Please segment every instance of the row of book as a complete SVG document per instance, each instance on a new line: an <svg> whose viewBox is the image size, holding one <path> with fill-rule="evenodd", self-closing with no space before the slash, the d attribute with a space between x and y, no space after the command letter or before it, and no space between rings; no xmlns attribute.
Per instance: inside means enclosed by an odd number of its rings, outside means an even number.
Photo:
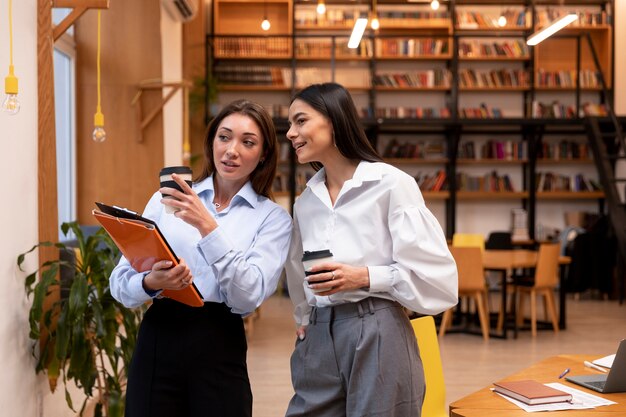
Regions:
<svg viewBox="0 0 626 417"><path fill-rule="evenodd" d="M245 38L226 37L222 38L215 38L215 57L241 57L245 58L254 57L267 57L267 56L288 58L290 55L291 38L287 37L255 37Z"/></svg>
<svg viewBox="0 0 626 417"><path fill-rule="evenodd" d="M589 149L588 144L583 142L578 142L564 139L558 142L542 142L537 151L537 158L557 161L562 160L581 160L590 159L591 155Z"/></svg>
<svg viewBox="0 0 626 417"><path fill-rule="evenodd" d="M476 176L461 172L456 174L456 183L457 191L484 192L516 192L509 175L500 175L495 171L493 171L481 176ZM421 191L444 191L450 189L449 183L446 172L442 169L434 173L429 173L425 174L419 173L414 177Z"/></svg>
<svg viewBox="0 0 626 417"><path fill-rule="evenodd" d="M548 71L544 69L538 69L536 76L536 85L542 87L576 87L577 77L576 70ZM580 70L578 74L578 78L580 81L580 86L583 88L597 88L601 86L597 71L591 70Z"/></svg>
<svg viewBox="0 0 626 417"><path fill-rule="evenodd" d="M310 57L321 58L330 58L333 53L333 47L332 40L328 38L308 38L306 39L296 39L295 48L295 53L296 57L305 58ZM373 53L372 43L371 39L363 39L356 48L348 48L348 38L336 39L335 50L334 52L336 57L354 58L357 57L365 58L372 57Z"/></svg>
<svg viewBox="0 0 626 417"><path fill-rule="evenodd" d="M515 189L511 180L507 174L499 175L496 171L492 171L481 176L475 175L471 175L461 172L457 174L456 180L457 190L460 191L466 191L503 192L514 192Z"/></svg>
<svg viewBox="0 0 626 417"><path fill-rule="evenodd" d="M501 160L522 161L528 159L528 151L527 142L523 141L511 141L489 140L480 145L480 149L477 153L475 142L471 141L463 142L459 145L458 154L458 158L480 160Z"/></svg>
<svg viewBox="0 0 626 417"><path fill-rule="evenodd" d="M418 39L404 38L399 39L395 38L387 38L383 39L376 39L376 52L379 57L410 57L446 55L450 53L450 40L447 38L422 38Z"/></svg>
<svg viewBox="0 0 626 417"><path fill-rule="evenodd" d="M296 27L340 27L344 26L347 28L353 26L356 19L360 17L361 10L353 9L344 8L340 9L336 8L327 8L325 13L320 14L313 8L306 8L300 7L295 10L295 21Z"/></svg>
<svg viewBox="0 0 626 417"><path fill-rule="evenodd" d="M291 85L291 71L288 67L283 67L259 65L219 65L215 67L215 75L219 83L225 85L251 85L274 86L280 86L287 87Z"/></svg>
<svg viewBox="0 0 626 417"><path fill-rule="evenodd" d="M536 187L536 191L571 191L575 192L594 191L598 191L603 189L597 181L587 178L583 174L567 175L563 175L551 172L537 172Z"/></svg>
<svg viewBox="0 0 626 417"><path fill-rule="evenodd" d="M536 100L532 102L532 109L531 113L533 118L556 118L563 119L572 118L576 117L576 112L573 106L563 104L558 101L554 101L551 103L542 103Z"/></svg>
<svg viewBox="0 0 626 417"><path fill-rule="evenodd" d="M362 108L361 113L362 117L367 118L398 119L419 119L442 118L450 118L451 114L449 109L445 107L441 108L425 107L379 107L375 109L373 115L369 108Z"/></svg>
<svg viewBox="0 0 626 417"><path fill-rule="evenodd" d="M476 39L472 40L463 40L459 42L459 56L462 57L474 58L479 57L496 57L519 58L529 58L530 54L529 49L525 42L521 40L506 40L502 41L488 40L481 40Z"/></svg>
<svg viewBox="0 0 626 417"><path fill-rule="evenodd" d="M446 157L446 143L442 141L411 141L399 142L396 138L392 138L386 145L382 153L383 158L405 158L428 159L441 159Z"/></svg>
<svg viewBox="0 0 626 417"><path fill-rule="evenodd" d="M460 29L483 29L487 28L508 29L526 29L530 21L530 12L525 10L515 10L509 9L500 14L492 14L469 11L460 11L456 13L457 27ZM502 25L501 15L507 20Z"/></svg>
<svg viewBox="0 0 626 417"><path fill-rule="evenodd" d="M597 12L589 10L568 10L552 8L549 8L545 10L539 10L536 15L536 26L540 28L547 26L554 21L570 13L574 13L578 15L578 19L570 24L570 26L594 26L598 25L611 24L611 16L604 11Z"/></svg>
<svg viewBox="0 0 626 417"><path fill-rule="evenodd" d="M503 113L500 108L491 107L486 105L485 103L481 103L480 107L464 107L459 109L459 117L463 118L472 119L500 118L504 117Z"/></svg>
<svg viewBox="0 0 626 417"><path fill-rule="evenodd" d="M374 86L399 87L440 87L449 88L451 81L451 75L450 71L442 69L431 70L413 71L401 73L395 72L380 72L374 75Z"/></svg>
<svg viewBox="0 0 626 417"><path fill-rule="evenodd" d="M515 87L528 88L530 85L530 75L528 71L517 69L480 70L468 69L460 69L458 73L460 87L471 88L486 88Z"/></svg>

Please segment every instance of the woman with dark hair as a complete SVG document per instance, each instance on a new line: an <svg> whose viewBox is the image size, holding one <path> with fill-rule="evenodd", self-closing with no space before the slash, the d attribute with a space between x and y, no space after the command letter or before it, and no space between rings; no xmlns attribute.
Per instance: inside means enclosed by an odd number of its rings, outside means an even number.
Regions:
<svg viewBox="0 0 626 417"><path fill-rule="evenodd" d="M162 188L152 196L143 214L157 223L182 263L174 267L167 261L158 261L149 271L135 271L124 257L112 273L110 281L112 295L127 307L136 307L153 300L143 319L129 372L125 412L127 417L185 417L196 416L239 417L252 416L252 398L246 363L247 347L242 317L251 313L275 291L287 254L291 230L291 219L286 211L271 200L271 186L277 166L277 140L271 118L260 105L240 99L227 105L210 124L205 140L205 166L191 187L175 174L171 175L182 189ZM163 289L183 289L193 282L204 298L204 307L196 308L159 296ZM174 215L166 214L165 205L176 209ZM162 199L161 192L175 198Z"/></svg>
<svg viewBox="0 0 626 417"><path fill-rule="evenodd" d="M422 366L414 333L402 306L421 314L437 314L450 308L457 303L457 270L440 226L426 206L415 180L407 174L383 162L366 137L360 125L355 106L347 90L334 82L312 85L297 93L289 108L289 130L286 137L293 143L299 163L310 163L318 170L295 203L293 236L286 268L290 296L294 304L298 338L291 360L292 381L295 392L287 411L287 416L350 417L378 416L393 417L420 417L425 387ZM304 270L302 260L303 252L331 251L333 259Z"/></svg>

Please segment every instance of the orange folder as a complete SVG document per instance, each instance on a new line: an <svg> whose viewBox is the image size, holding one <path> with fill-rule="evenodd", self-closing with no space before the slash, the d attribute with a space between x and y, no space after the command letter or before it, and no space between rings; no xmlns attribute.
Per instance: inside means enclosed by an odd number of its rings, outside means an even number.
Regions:
<svg viewBox="0 0 626 417"><path fill-rule="evenodd" d="M93 210L92 214L109 234L122 253L128 260L133 268L140 273L150 270L155 263L162 260L169 260L175 265L179 265L179 260L154 222L131 211L113 206L109 206L102 203L96 203L100 210ZM193 283L182 290L174 290L166 289L162 291L162 295L193 307L202 307L204 303L202 296Z"/></svg>

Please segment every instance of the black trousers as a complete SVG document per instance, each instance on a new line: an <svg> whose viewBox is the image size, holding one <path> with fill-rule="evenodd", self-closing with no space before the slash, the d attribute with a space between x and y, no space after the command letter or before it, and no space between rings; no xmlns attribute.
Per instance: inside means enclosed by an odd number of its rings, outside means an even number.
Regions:
<svg viewBox="0 0 626 417"><path fill-rule="evenodd" d="M252 417L252 397L246 363L247 346L242 317L232 313L225 304L207 303L201 308L195 308L167 299L156 299L145 315L140 327L137 344L129 371L125 413L125 417Z"/></svg>

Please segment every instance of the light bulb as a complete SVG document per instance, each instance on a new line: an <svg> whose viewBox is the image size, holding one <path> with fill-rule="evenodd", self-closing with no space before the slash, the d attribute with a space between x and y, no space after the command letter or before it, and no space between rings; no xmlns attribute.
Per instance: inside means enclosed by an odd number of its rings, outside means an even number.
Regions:
<svg viewBox="0 0 626 417"><path fill-rule="evenodd" d="M17 94L7 94L6 98L2 104L2 108L5 113L9 115L15 115L19 112L20 108L20 103L17 97Z"/></svg>
<svg viewBox="0 0 626 417"><path fill-rule="evenodd" d="M380 26L380 25L379 21L377 17L375 17L371 19L370 25L373 30L378 30Z"/></svg>
<svg viewBox="0 0 626 417"><path fill-rule="evenodd" d="M13 65L9 65L9 74L5 78L5 89L6 97L2 105L2 108L4 112L10 115L15 115L19 112L20 108L20 104L17 96L18 94L18 80L16 76L15 78Z"/></svg>
<svg viewBox="0 0 626 417"><path fill-rule="evenodd" d="M498 19L498 25L501 27L505 27L507 23L507 20L505 16L504 15L500 15Z"/></svg>
<svg viewBox="0 0 626 417"><path fill-rule="evenodd" d="M97 111L94 116L94 129L92 133L92 139L97 143L103 143L106 139L106 132L104 129L104 116L100 110L100 106L99 105Z"/></svg>
<svg viewBox="0 0 626 417"><path fill-rule="evenodd" d="M433 10L438 10L440 6L440 2L437 0L432 0L430 5Z"/></svg>
<svg viewBox="0 0 626 417"><path fill-rule="evenodd" d="M317 4L317 9L316 7L317 14L324 14L326 11L326 6L324 2L322 1Z"/></svg>
<svg viewBox="0 0 626 417"><path fill-rule="evenodd" d="M262 30L267 31L270 29L271 25L268 19L266 18L262 21L261 26Z"/></svg>
<svg viewBox="0 0 626 417"><path fill-rule="evenodd" d="M106 139L106 133L103 127L101 126L95 126L95 127L92 134L92 138L95 142L100 143L104 142Z"/></svg>

